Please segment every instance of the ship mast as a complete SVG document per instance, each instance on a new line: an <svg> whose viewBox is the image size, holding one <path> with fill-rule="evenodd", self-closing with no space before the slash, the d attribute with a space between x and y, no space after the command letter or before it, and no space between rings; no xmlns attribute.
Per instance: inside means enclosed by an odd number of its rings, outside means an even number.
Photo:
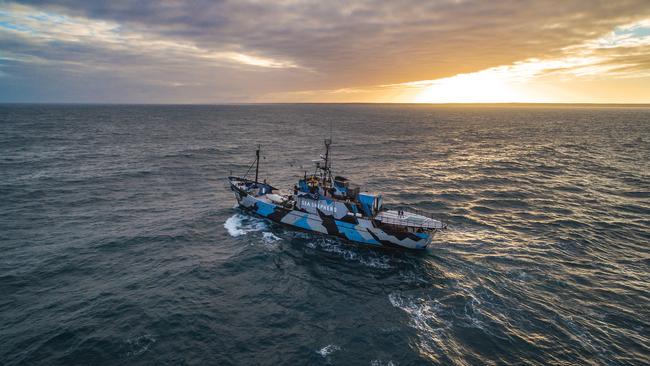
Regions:
<svg viewBox="0 0 650 366"><path fill-rule="evenodd" d="M256 162L255 181L256 186L258 183L259 162L260 152L260 145L258 145L256 152Z"/></svg>
<svg viewBox="0 0 650 366"><path fill-rule="evenodd" d="M329 183L331 182L331 163L329 158L329 154L330 146L332 141L330 136L330 139L325 139L324 141L326 149L325 158L324 156L325 165L323 169L324 172L323 177L323 188L327 188Z"/></svg>

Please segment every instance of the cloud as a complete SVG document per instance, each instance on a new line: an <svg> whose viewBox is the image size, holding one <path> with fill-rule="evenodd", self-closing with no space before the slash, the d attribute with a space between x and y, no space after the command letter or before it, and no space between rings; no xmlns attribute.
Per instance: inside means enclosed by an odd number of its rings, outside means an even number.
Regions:
<svg viewBox="0 0 650 366"><path fill-rule="evenodd" d="M575 45L563 48L557 57L544 59L533 58L469 73L462 73L443 78L378 85L373 87L330 90L304 91L282 95L282 98L317 95L330 97L341 92L358 95L366 94L373 97L386 91L401 92L394 101L402 101L446 103L469 102L495 103L502 102L558 102L553 99L545 100L527 90L530 84L554 78L571 82L593 79L638 78L650 77L650 22L645 20L618 27L607 35Z"/></svg>
<svg viewBox="0 0 650 366"><path fill-rule="evenodd" d="M9 10L0 11L0 27L11 37L22 39L22 43L46 47L52 44L57 47L74 47L78 49L87 48L87 54L93 53L92 49L109 50L116 53L136 53L153 57L177 58L186 59L191 58L209 60L224 63L233 63L250 66L274 68L293 68L298 66L291 61L279 60L235 51L232 46L224 50L205 49L197 46L189 41L180 39L164 38L154 33L139 32L126 29L114 21L94 20L42 11L23 6L13 6ZM60 52L54 52L52 56L61 56Z"/></svg>
<svg viewBox="0 0 650 366"><path fill-rule="evenodd" d="M390 88L376 86L447 78L505 66L523 73L532 66L531 60L566 60L590 52L593 65L581 65L584 74L601 72L634 74L646 70L641 50L648 45L641 31L650 15L646 0L625 0L612 2L516 1L485 2L481 1L330 1L326 2L295 0L266 2L258 1L217 1L199 0L190 2L169 0L150 2L120 0L112 1L12 1L0 5L0 50L13 61L2 61L4 73L24 81L13 83L28 92L27 82L40 63L39 72L74 74L83 79L82 73L103 72L127 84L109 86L121 89L120 96L128 94L124 89L148 88L147 97L157 100L182 96L183 100L226 101L245 96L246 100L261 100L302 94L306 91L329 91L344 90L375 94ZM326 95L356 95L351 93L322 92Z"/></svg>

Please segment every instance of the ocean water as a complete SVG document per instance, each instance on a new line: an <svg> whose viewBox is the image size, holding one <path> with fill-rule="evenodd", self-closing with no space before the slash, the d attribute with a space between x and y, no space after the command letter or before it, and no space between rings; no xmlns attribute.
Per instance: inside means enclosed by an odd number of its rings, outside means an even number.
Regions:
<svg viewBox="0 0 650 366"><path fill-rule="evenodd" d="M0 114L0 365L425 365L529 364L534 365L648 365L650 358L650 108L353 105L135 106L3 105ZM426 253L371 249L314 234L294 231L238 212L224 177L247 171L257 144L262 144L261 176L280 188L290 186L321 152L332 125L334 169L369 190L384 192L386 204L403 209L416 206L449 220L449 230L437 236Z"/></svg>

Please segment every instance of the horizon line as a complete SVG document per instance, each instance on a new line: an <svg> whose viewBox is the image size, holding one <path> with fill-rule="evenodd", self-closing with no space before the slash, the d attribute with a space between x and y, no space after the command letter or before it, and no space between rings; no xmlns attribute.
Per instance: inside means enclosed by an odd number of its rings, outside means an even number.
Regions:
<svg viewBox="0 0 650 366"><path fill-rule="evenodd" d="M263 105L397 105L420 106L436 106L440 107L451 106L512 106L516 107L539 106L578 106L623 107L650 107L650 103L603 103L581 102L499 102L495 103L477 102L424 103L414 102L230 102L198 103L169 103L147 102L145 103L137 102L38 102L0 102L0 106L13 105L60 105L115 106L196 106Z"/></svg>

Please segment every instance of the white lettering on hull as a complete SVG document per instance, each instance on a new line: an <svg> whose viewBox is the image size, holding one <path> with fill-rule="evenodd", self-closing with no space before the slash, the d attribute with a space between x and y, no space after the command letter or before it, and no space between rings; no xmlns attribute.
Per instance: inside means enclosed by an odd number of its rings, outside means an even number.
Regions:
<svg viewBox="0 0 650 366"><path fill-rule="evenodd" d="M325 204L320 201L315 201L302 199L298 199L298 207L301 208L306 208L310 207L312 208L316 208L322 211L328 211L326 212L336 213L337 209L335 205L329 205Z"/></svg>

